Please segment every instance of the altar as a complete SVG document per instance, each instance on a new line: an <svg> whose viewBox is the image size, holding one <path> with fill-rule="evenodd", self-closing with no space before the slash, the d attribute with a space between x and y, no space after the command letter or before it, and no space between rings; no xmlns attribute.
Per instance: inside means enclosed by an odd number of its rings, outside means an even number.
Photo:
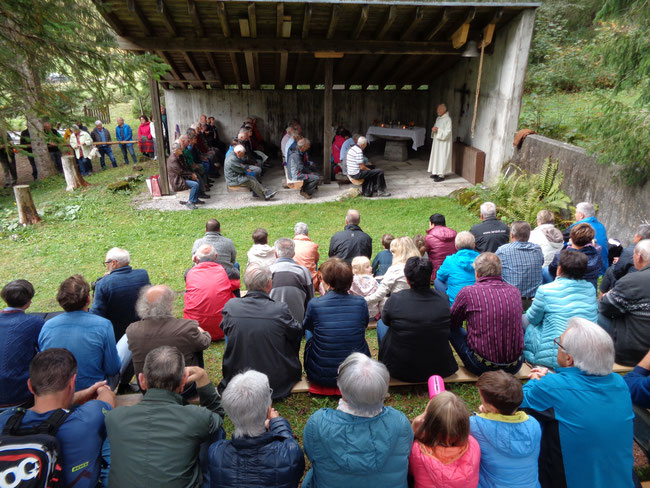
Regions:
<svg viewBox="0 0 650 488"><path fill-rule="evenodd" d="M383 124L378 126L370 126L365 134L369 142L378 139L386 139L386 144L383 157L388 160L399 161L404 161L408 159L408 150L407 146L410 139L412 149L415 150L424 145L427 130L423 127L412 127L404 125L397 125L387 126Z"/></svg>

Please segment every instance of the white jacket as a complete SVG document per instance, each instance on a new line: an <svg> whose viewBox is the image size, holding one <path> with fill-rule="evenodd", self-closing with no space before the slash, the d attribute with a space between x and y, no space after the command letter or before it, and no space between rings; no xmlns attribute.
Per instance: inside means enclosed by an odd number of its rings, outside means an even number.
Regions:
<svg viewBox="0 0 650 488"><path fill-rule="evenodd" d="M81 153L83 150L83 158L90 158L90 153L92 149L92 141L91 137L87 132L82 130L79 135L79 141L81 144L81 148L77 140L77 136L73 133L71 134L69 142L75 153L75 157L79 160L82 156Z"/></svg>
<svg viewBox="0 0 650 488"><path fill-rule="evenodd" d="M368 305L376 303L390 295L406 289L411 288L405 278L404 271L405 263L395 263L390 266L384 275L377 291L370 295L364 297Z"/></svg>
<svg viewBox="0 0 650 488"><path fill-rule="evenodd" d="M529 242L539 245L541 247L544 258L543 266L546 267L551 263L556 253L562 249L564 244L562 233L551 224L542 224L531 231L529 239Z"/></svg>

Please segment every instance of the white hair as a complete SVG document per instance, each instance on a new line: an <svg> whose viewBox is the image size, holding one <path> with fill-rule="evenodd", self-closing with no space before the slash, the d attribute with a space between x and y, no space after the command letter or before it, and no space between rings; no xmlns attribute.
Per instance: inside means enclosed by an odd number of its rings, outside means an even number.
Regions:
<svg viewBox="0 0 650 488"><path fill-rule="evenodd" d="M280 238L274 242L275 251L278 258L293 258L295 254L295 244L293 240L288 238Z"/></svg>
<svg viewBox="0 0 650 488"><path fill-rule="evenodd" d="M130 264L130 256L129 252L125 250L120 248L114 247L109 250L106 255L106 261L111 261L115 260L119 266L124 266Z"/></svg>
<svg viewBox="0 0 650 488"><path fill-rule="evenodd" d="M366 137L362 136L360 136L357 141L357 145L361 146L362 145L367 145L368 143L368 141Z"/></svg>
<svg viewBox="0 0 650 488"><path fill-rule="evenodd" d="M266 430L265 425L268 409L272 403L268 377L264 374L254 370L250 370L235 376L230 380L221 397L222 406L235 427L233 438L248 437L256 437L262 435Z"/></svg>
<svg viewBox="0 0 650 488"><path fill-rule="evenodd" d="M637 243L634 249L634 254L639 256L643 263L647 263L650 262L650 239L643 239Z"/></svg>
<svg viewBox="0 0 650 488"><path fill-rule="evenodd" d="M355 352L348 356L339 367L337 385L345 401L350 408L361 415L375 415L381 410L388 391L390 376L388 370L384 364L374 360L361 353Z"/></svg>
<svg viewBox="0 0 650 488"><path fill-rule="evenodd" d="M568 320L567 327L562 339L562 346L573 359L575 367L588 374L596 376L606 376L612 372L615 359L615 352L613 340L605 330L596 324L583 318L573 317Z"/></svg>
<svg viewBox="0 0 650 488"><path fill-rule="evenodd" d="M294 228L294 235L308 235L308 226L306 223L302 222L297 222Z"/></svg>
<svg viewBox="0 0 650 488"><path fill-rule="evenodd" d="M576 211L581 213L587 218L595 216L595 210L594 205L588 202L581 202L576 205Z"/></svg>
<svg viewBox="0 0 650 488"><path fill-rule="evenodd" d="M100 120L96 120L95 122L95 126L103 125L102 121Z"/></svg>
<svg viewBox="0 0 650 488"><path fill-rule="evenodd" d="M496 205L492 202L484 202L484 203L480 205L480 213L483 218L497 217L496 216L497 211L496 209Z"/></svg>
<svg viewBox="0 0 650 488"><path fill-rule="evenodd" d="M466 249L475 249L475 237L471 232L467 231L460 231L457 235L455 239L455 246L457 250Z"/></svg>
<svg viewBox="0 0 650 488"><path fill-rule="evenodd" d="M253 263L248 265L243 277L246 288L249 291L264 291L272 277L272 273L268 267L257 263Z"/></svg>
<svg viewBox="0 0 650 488"><path fill-rule="evenodd" d="M196 252L195 256L198 260L207 259L210 261L216 261L217 257L217 252L212 245L208 244L204 244L199 247Z"/></svg>
<svg viewBox="0 0 650 488"><path fill-rule="evenodd" d="M243 145L239 144L235 146L233 150L235 153L244 152L246 151Z"/></svg>
<svg viewBox="0 0 650 488"><path fill-rule="evenodd" d="M163 290L155 301L149 301L148 293L153 287L149 285L142 287L135 307L137 315L142 319L151 319L174 318L173 309L175 294L167 285L159 285Z"/></svg>
<svg viewBox="0 0 650 488"><path fill-rule="evenodd" d="M305 138L301 138L297 143L298 148L299 147L303 147L311 144L309 139Z"/></svg>

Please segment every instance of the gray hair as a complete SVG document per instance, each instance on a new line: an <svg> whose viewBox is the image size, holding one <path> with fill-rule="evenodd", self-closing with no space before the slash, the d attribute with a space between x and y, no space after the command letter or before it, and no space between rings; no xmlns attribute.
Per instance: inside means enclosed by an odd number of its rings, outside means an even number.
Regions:
<svg viewBox="0 0 650 488"><path fill-rule="evenodd" d="M637 243L634 249L634 254L639 256L643 263L647 263L650 262L650 239L643 239Z"/></svg>
<svg viewBox="0 0 650 488"><path fill-rule="evenodd" d="M268 410L272 403L271 392L267 375L254 370L250 370L233 377L228 383L221 397L223 408L235 427L233 438L245 437L256 437L262 435L265 431L265 422Z"/></svg>
<svg viewBox="0 0 650 488"><path fill-rule="evenodd" d="M636 236L640 236L642 240L649 239L650 239L650 224L645 223L647 224L641 224L637 229L635 234Z"/></svg>
<svg viewBox="0 0 650 488"><path fill-rule="evenodd" d="M217 253L213 246L209 244L204 244L199 247L196 252L195 256L198 260L207 259L210 261L216 261L217 257Z"/></svg>
<svg viewBox="0 0 650 488"><path fill-rule="evenodd" d="M349 355L341 364L338 369L337 385L345 401L353 410L362 414L375 415L382 407L388 391L390 376L388 370L384 364L374 360L359 352L355 352Z"/></svg>
<svg viewBox="0 0 650 488"><path fill-rule="evenodd" d="M576 211L581 213L587 218L595 216L595 210L594 205L589 202L581 202L576 205Z"/></svg>
<svg viewBox="0 0 650 488"><path fill-rule="evenodd" d="M366 137L362 136L360 136L357 141L357 145L361 146L362 145L367 145L368 143L368 141Z"/></svg>
<svg viewBox="0 0 650 488"><path fill-rule="evenodd" d="M191 128L187 128L185 136L186 134L190 139L196 136L196 132L195 127L194 129L195 124L192 124Z"/></svg>
<svg viewBox="0 0 650 488"><path fill-rule="evenodd" d="M349 209L346 214L346 221L350 224L357 225L359 224L361 219L359 211L354 209Z"/></svg>
<svg viewBox="0 0 650 488"><path fill-rule="evenodd" d="M615 359L615 353L614 344L609 334L602 328L596 324L583 318L573 317L568 320L567 327L562 340L562 346L573 359L575 367L588 374L598 376L606 376L612 372Z"/></svg>
<svg viewBox="0 0 650 488"><path fill-rule="evenodd" d="M142 319L152 319L173 318L173 306L175 295L173 291L168 286L164 285L153 286L147 285L140 290L138 299L135 306L136 313Z"/></svg>
<svg viewBox="0 0 650 488"><path fill-rule="evenodd" d="M268 284L272 277L272 273L268 267L255 263L251 263L247 268L243 278L248 291L265 291Z"/></svg>
<svg viewBox="0 0 650 488"><path fill-rule="evenodd" d="M555 223L555 219L553 213L548 210L544 209L545 210L541 210L537 213L536 220L538 224L538 225L549 224L553 224Z"/></svg>
<svg viewBox="0 0 650 488"><path fill-rule="evenodd" d="M276 240L274 246L276 254L278 258L293 258L295 254L295 244L293 240L288 238L280 238Z"/></svg>
<svg viewBox="0 0 650 488"><path fill-rule="evenodd" d="M168 346L162 346L150 351L147 355L145 359L143 370L148 389L154 388L175 391L180 387L184 374L185 363L183 355L176 347Z"/></svg>
<svg viewBox="0 0 650 488"><path fill-rule="evenodd" d="M455 246L457 250L465 249L469 249L473 250L475 247L475 237L471 232L467 231L461 231L456 235L455 242Z"/></svg>
<svg viewBox="0 0 650 488"><path fill-rule="evenodd" d="M301 138L297 143L297 145L300 149L300 147L304 147L311 144L310 140L306 138Z"/></svg>
<svg viewBox="0 0 650 488"><path fill-rule="evenodd" d="M171 152L173 153L181 149L181 145L179 141L175 141L171 146Z"/></svg>
<svg viewBox="0 0 650 488"><path fill-rule="evenodd" d="M511 236L516 240L522 242L526 242L530 239L531 227L529 223L525 221L516 221L511 224Z"/></svg>
<svg viewBox="0 0 650 488"><path fill-rule="evenodd" d="M496 210L496 205L492 202L484 202L484 203L480 205L480 213L483 218L487 218L496 217L497 209Z"/></svg>
<svg viewBox="0 0 650 488"><path fill-rule="evenodd" d="M502 276L502 264L500 258L495 253L489 252L484 252L478 255L473 263L473 267L475 270L478 277L495 276Z"/></svg>
<svg viewBox="0 0 650 488"><path fill-rule="evenodd" d="M246 151L243 145L239 144L233 148L233 152L237 153L244 152Z"/></svg>
<svg viewBox="0 0 650 488"><path fill-rule="evenodd" d="M129 252L125 250L120 248L114 247L109 250L106 255L106 261L110 261L115 260L120 266L124 266L130 264L130 256Z"/></svg>
<svg viewBox="0 0 650 488"><path fill-rule="evenodd" d="M294 228L294 235L308 235L308 226L306 223L302 222L297 222Z"/></svg>
<svg viewBox="0 0 650 488"><path fill-rule="evenodd" d="M96 120L95 122L95 126L103 125L102 121L100 120Z"/></svg>

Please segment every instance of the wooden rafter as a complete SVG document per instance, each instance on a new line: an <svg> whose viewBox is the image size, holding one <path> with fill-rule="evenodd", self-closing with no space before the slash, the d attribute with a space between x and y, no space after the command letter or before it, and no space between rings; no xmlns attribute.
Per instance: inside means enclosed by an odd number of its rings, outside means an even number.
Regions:
<svg viewBox="0 0 650 488"><path fill-rule="evenodd" d="M390 5L388 13L382 27L377 34L376 39L380 40L384 38L388 32L394 22L397 15L397 10L395 5Z"/></svg>
<svg viewBox="0 0 650 488"><path fill-rule="evenodd" d="M182 54L185 61L188 66L195 77L195 80L202 80L200 79L204 78L197 68L196 62L190 52L184 51L183 50ZM199 85L203 88L205 88L205 82L199 81ZM187 80L191 82L193 80Z"/></svg>
<svg viewBox="0 0 650 488"><path fill-rule="evenodd" d="M276 7L276 37L280 38L281 36L282 38L282 31L284 19L284 4L281 2L279 2Z"/></svg>
<svg viewBox="0 0 650 488"><path fill-rule="evenodd" d="M326 36L326 39L332 39L334 36L339 17L340 8L340 4L334 4L332 7L329 26Z"/></svg>
<svg viewBox="0 0 650 488"><path fill-rule="evenodd" d="M246 66L246 68L249 84L251 88L257 88L258 83L257 82L254 55L253 51L249 50L244 50L244 55ZM249 19L245 18L239 18L240 33L242 38L251 38L251 27Z"/></svg>
<svg viewBox="0 0 650 488"><path fill-rule="evenodd" d="M217 4L217 11L220 23L224 37L229 38L231 34L230 26L229 26L227 13L225 9L225 5L223 1L219 1Z"/></svg>
<svg viewBox="0 0 650 488"><path fill-rule="evenodd" d="M171 59L165 52L160 50L156 50L155 52L166 64L170 66L171 70L171 74L174 79L180 84L181 88L186 88L186 81L184 77L173 61Z"/></svg>
<svg viewBox="0 0 650 488"><path fill-rule="evenodd" d="M216 79L215 84L218 88L222 88L223 86L222 78L218 69L215 58L213 53L206 53L207 58L214 78Z"/></svg>
<svg viewBox="0 0 650 488"><path fill-rule="evenodd" d="M250 28L250 37L255 38L257 37L257 31L256 10L255 3L249 1L248 8L248 16Z"/></svg>
<svg viewBox="0 0 650 488"><path fill-rule="evenodd" d="M433 41L438 34L447 24L449 20L450 16L450 12L448 8L444 8L442 16L440 20L432 30L425 38L426 41Z"/></svg>
<svg viewBox="0 0 650 488"><path fill-rule="evenodd" d="M305 5L303 20L302 31L302 39L305 40L308 38L311 20L312 12L312 7L309 3Z"/></svg>
<svg viewBox="0 0 650 488"><path fill-rule="evenodd" d="M469 12L466 18L463 22L455 31L452 35L451 38L454 49L458 49L466 43L471 23L475 17L476 13L476 8L472 8Z"/></svg>
<svg viewBox="0 0 650 488"><path fill-rule="evenodd" d="M416 30L422 21L424 17L424 11L422 6L418 6L415 11L412 22L402 35L400 39L402 40L406 40L410 38Z"/></svg>
<svg viewBox="0 0 650 488"><path fill-rule="evenodd" d="M194 28L195 28L197 37L201 37L201 38L205 36L205 30L199 16L198 8L196 4L195 0L187 0L188 12L192 20Z"/></svg>
<svg viewBox="0 0 650 488"><path fill-rule="evenodd" d="M150 36L153 34L153 30L151 24L143 13L139 5L136 0L129 0L127 7L135 14L135 18L137 23L145 36Z"/></svg>
<svg viewBox="0 0 650 488"><path fill-rule="evenodd" d="M276 25L276 38L290 38L292 25L290 16L284 16L284 4L278 2L276 16L277 14ZM288 52L284 51L279 54L277 85L282 88L286 85L287 72L288 66Z"/></svg>
<svg viewBox="0 0 650 488"><path fill-rule="evenodd" d="M371 7L367 4L361 7L360 16L355 29L352 34L352 39L358 39L368 19L369 13L369 7Z"/></svg>
<svg viewBox="0 0 650 488"><path fill-rule="evenodd" d="M395 80L395 84L401 89L407 84L411 84L410 81L405 81L411 79L410 75L423 61L422 57L418 56L409 56L404 59L401 64L396 67L395 72L399 74Z"/></svg>
<svg viewBox="0 0 650 488"><path fill-rule="evenodd" d="M161 14L162 20L166 28L170 34L174 37L178 37L178 30L172 18L168 8L166 5L165 0L156 0L157 10Z"/></svg>
<svg viewBox="0 0 650 488"><path fill-rule="evenodd" d="M116 15L112 11L111 7L107 3L105 0L92 0L96 7L102 14L105 20L108 24L115 32L117 35L122 36L126 34L126 30Z"/></svg>

